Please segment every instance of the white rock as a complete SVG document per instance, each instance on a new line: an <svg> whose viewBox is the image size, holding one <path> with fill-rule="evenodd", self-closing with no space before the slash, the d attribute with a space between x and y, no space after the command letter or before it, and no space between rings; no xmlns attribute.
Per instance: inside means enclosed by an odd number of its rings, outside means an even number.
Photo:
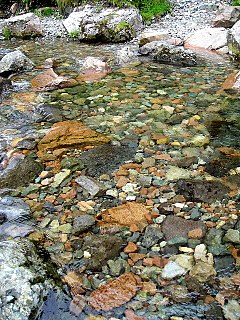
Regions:
<svg viewBox="0 0 240 320"><path fill-rule="evenodd" d="M229 300L226 306L223 307L223 309L224 315L227 320L239 320L240 318L240 304L235 300Z"/></svg>
<svg viewBox="0 0 240 320"><path fill-rule="evenodd" d="M167 279L172 279L176 277L182 276L183 275L187 273L186 269L180 266L180 265L173 261L169 261L165 266L162 271L162 278Z"/></svg>

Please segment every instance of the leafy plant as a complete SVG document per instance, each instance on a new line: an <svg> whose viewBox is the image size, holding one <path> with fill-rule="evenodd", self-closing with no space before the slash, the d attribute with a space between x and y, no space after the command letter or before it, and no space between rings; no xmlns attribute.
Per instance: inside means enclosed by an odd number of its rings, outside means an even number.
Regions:
<svg viewBox="0 0 240 320"><path fill-rule="evenodd" d="M54 8L50 7L44 7L42 8L41 8L34 10L34 13L39 16L42 17L49 17L55 15L55 12Z"/></svg>
<svg viewBox="0 0 240 320"><path fill-rule="evenodd" d="M80 33L79 30L76 30L69 32L68 35L70 38L74 39L78 38Z"/></svg>
<svg viewBox="0 0 240 320"><path fill-rule="evenodd" d="M232 3L233 6L240 6L240 0L233 0Z"/></svg>
<svg viewBox="0 0 240 320"><path fill-rule="evenodd" d="M11 31L8 27L4 27L2 30L3 37L7 40L11 39L12 35Z"/></svg>

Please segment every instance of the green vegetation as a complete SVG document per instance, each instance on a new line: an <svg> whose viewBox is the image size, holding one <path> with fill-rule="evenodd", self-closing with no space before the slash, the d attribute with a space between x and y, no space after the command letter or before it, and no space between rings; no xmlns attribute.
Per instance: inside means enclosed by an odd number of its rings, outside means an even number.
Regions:
<svg viewBox="0 0 240 320"><path fill-rule="evenodd" d="M70 38L74 39L78 38L80 33L79 30L76 30L69 32L68 35Z"/></svg>
<svg viewBox="0 0 240 320"><path fill-rule="evenodd" d="M43 17L47 17L52 16L56 14L56 10L54 8L50 7L42 7L44 8L35 9L34 12L37 16Z"/></svg>
<svg viewBox="0 0 240 320"><path fill-rule="evenodd" d="M240 6L240 0L233 0L232 3L233 6Z"/></svg>
<svg viewBox="0 0 240 320"><path fill-rule="evenodd" d="M11 31L8 27L4 27L2 31L3 37L7 40L11 39L12 35Z"/></svg>

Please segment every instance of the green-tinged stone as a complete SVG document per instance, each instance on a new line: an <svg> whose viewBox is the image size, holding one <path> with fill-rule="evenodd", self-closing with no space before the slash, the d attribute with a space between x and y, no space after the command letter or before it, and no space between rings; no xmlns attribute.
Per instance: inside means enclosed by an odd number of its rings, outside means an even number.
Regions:
<svg viewBox="0 0 240 320"><path fill-rule="evenodd" d="M58 229L59 231L65 233L69 233L67 234L71 233L72 229L72 225L69 223L64 224L60 225Z"/></svg>
<svg viewBox="0 0 240 320"><path fill-rule="evenodd" d="M239 230L229 229L228 229L224 237L223 238L224 241L226 242L230 242L238 244L240 243L240 232Z"/></svg>
<svg viewBox="0 0 240 320"><path fill-rule="evenodd" d="M55 175L54 180L54 181L51 186L54 188L56 188L71 174L71 170L67 169L63 169L63 170Z"/></svg>
<svg viewBox="0 0 240 320"><path fill-rule="evenodd" d="M44 228L50 223L51 219L49 217L45 217L41 222L39 225L40 228Z"/></svg>

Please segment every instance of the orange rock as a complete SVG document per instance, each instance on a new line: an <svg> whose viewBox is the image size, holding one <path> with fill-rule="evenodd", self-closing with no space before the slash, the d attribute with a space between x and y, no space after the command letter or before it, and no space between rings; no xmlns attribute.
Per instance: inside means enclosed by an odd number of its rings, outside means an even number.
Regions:
<svg viewBox="0 0 240 320"><path fill-rule="evenodd" d="M54 72L52 68L50 68L43 72L42 72L32 79L31 83L33 88L34 88L38 91L47 90L54 90L60 88L64 88L73 86L77 85L77 82L73 79L67 78L60 76L59 76Z"/></svg>
<svg viewBox="0 0 240 320"><path fill-rule="evenodd" d="M97 145L107 143L110 141L108 137L93 130L88 128L81 123L77 121L62 121L54 124L49 132L43 138L38 144L38 155L41 159L46 160L52 160L57 156L56 151L68 148L82 148L88 145ZM55 150L55 157L53 154L49 154L48 152L53 153Z"/></svg>
<svg viewBox="0 0 240 320"><path fill-rule="evenodd" d="M141 291L149 293L150 295L154 295L156 293L157 289L156 284L154 282L150 281L146 282L144 282L142 283L142 287Z"/></svg>
<svg viewBox="0 0 240 320"><path fill-rule="evenodd" d="M79 82L88 81L93 82L97 81L103 78L108 74L110 73L109 71L101 72L96 72L96 70L92 69L88 69L90 70L86 70L83 74L80 75L75 79Z"/></svg>
<svg viewBox="0 0 240 320"><path fill-rule="evenodd" d="M129 253L129 257L133 260L132 261L136 263L136 262L145 258L145 254L135 253Z"/></svg>
<svg viewBox="0 0 240 320"><path fill-rule="evenodd" d="M138 250L138 248L136 244L132 242L128 242L128 245L124 248L124 252L127 253L137 252Z"/></svg>
<svg viewBox="0 0 240 320"><path fill-rule="evenodd" d="M99 311L101 310L108 311L120 306L127 302L135 296L138 291L141 287L141 282L140 278L129 272L130 273L125 273L116 279L112 280L105 284L101 286L90 294L89 300L89 304L95 309Z"/></svg>
<svg viewBox="0 0 240 320"><path fill-rule="evenodd" d="M123 176L120 176L117 180L116 188L117 186L117 188L121 188L126 185L129 181L129 179Z"/></svg>
<svg viewBox="0 0 240 320"><path fill-rule="evenodd" d="M144 205L134 202L127 202L126 204L120 205L121 206L111 208L100 213L97 217L99 224L107 224L118 225L127 226L129 227L134 224L138 226L139 226L140 230L147 226L146 214L149 212Z"/></svg>

